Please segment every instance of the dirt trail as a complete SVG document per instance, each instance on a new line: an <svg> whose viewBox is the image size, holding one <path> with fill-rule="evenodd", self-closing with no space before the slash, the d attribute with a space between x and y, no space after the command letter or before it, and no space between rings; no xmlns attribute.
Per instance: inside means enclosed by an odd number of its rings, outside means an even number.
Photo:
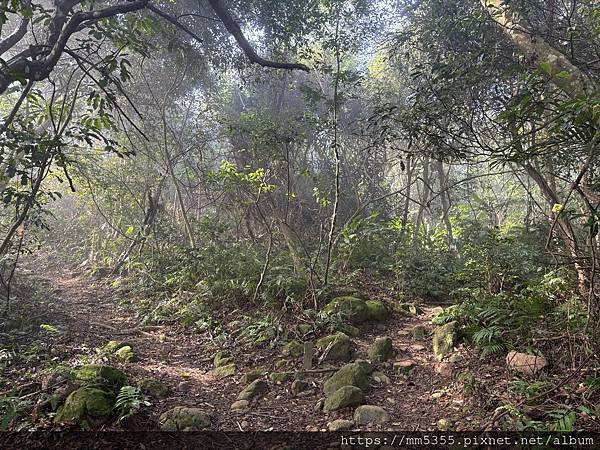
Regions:
<svg viewBox="0 0 600 450"><path fill-rule="evenodd" d="M119 307L117 293L101 280L73 272L36 273L30 269L28 274L43 282L49 297L49 320L64 331L60 342L72 365L81 363L81 353L94 354L94 349L113 339L132 343L137 361L117 365L129 374L133 381L149 376L159 379L170 388L171 394L164 400L156 400L127 424L128 429L156 429L159 415L173 406L182 405L202 408L212 416L214 430L312 430L325 430L328 422L337 418L352 419L353 408L347 408L327 415L315 410L315 405L322 396L322 384L327 374L309 374L308 379L313 386L308 395L296 397L289 392L292 381L281 384L270 383L269 394L245 411L231 411L230 407L243 387L239 380L244 373L254 368L276 371L293 371L300 368L301 358L288 359L283 367L275 368L275 362L283 358L278 350L250 348L233 348L232 352L238 368L237 375L220 380L215 379L210 372L213 368L211 358L218 349L207 334L196 333L178 326L165 326L148 329L140 328L132 312ZM387 336L392 338L396 354L395 360L412 359L417 363L416 369L406 378L394 373L390 363L375 366L389 378L389 384L373 382L365 403L381 406L389 412L392 419L385 429L418 430L436 429L439 418L449 419L464 428L476 428L484 411L474 412L463 396L454 376L467 363L459 362L446 366L436 366L431 349L431 339L414 340L412 330L417 324L431 329L432 307L424 307L422 315L415 317L395 317L373 329L362 329L360 337L353 338L356 350L355 358L366 358L366 350L376 337Z"/></svg>

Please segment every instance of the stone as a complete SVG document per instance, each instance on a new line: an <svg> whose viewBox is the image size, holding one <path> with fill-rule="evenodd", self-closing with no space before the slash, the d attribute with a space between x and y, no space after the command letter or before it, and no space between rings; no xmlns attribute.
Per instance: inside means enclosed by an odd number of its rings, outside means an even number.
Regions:
<svg viewBox="0 0 600 450"><path fill-rule="evenodd" d="M364 391L368 390L369 384L368 376L364 371L361 366L355 363L350 364L347 364L334 373L329 379L325 381L323 389L326 395L329 395L341 388L345 386L356 386Z"/></svg>
<svg viewBox="0 0 600 450"><path fill-rule="evenodd" d="M433 399L437 399L441 398L444 394L444 392L442 391L436 391L431 394L431 398Z"/></svg>
<svg viewBox="0 0 600 450"><path fill-rule="evenodd" d="M422 309L417 305L413 303L400 303L395 305L395 310L398 312L402 312L410 316L416 316L422 314Z"/></svg>
<svg viewBox="0 0 600 450"><path fill-rule="evenodd" d="M210 416L202 410L198 408L194 408L183 406L177 406L162 414L159 419L159 422L161 431L199 431L207 428L210 426L211 422Z"/></svg>
<svg viewBox="0 0 600 450"><path fill-rule="evenodd" d="M364 393L360 388L353 386L345 386L327 396L324 403L323 411L327 413L333 411L346 407L359 405L364 402Z"/></svg>
<svg viewBox="0 0 600 450"><path fill-rule="evenodd" d="M246 400L238 400L231 405L230 409L235 411L240 410L242 410L248 408L250 405L250 401Z"/></svg>
<svg viewBox="0 0 600 450"><path fill-rule="evenodd" d="M389 337L382 337L376 339L373 344L369 347L368 352L369 358L373 361L381 362L386 361L392 358L393 354L392 339Z"/></svg>
<svg viewBox="0 0 600 450"><path fill-rule="evenodd" d="M282 349L283 356L290 357L298 357L303 355L304 351L304 347L302 343L296 340L293 340L284 345Z"/></svg>
<svg viewBox="0 0 600 450"><path fill-rule="evenodd" d="M350 361L352 354L352 342L348 336L343 333L339 332L336 334L324 337L320 339L316 342L316 347L322 352L327 352L323 360L328 361Z"/></svg>
<svg viewBox="0 0 600 450"><path fill-rule="evenodd" d="M382 408L378 406L372 405L362 405L357 408L354 413L354 420L356 424L363 425L374 424L378 425L382 425L390 421L390 417L389 413Z"/></svg>
<svg viewBox="0 0 600 450"><path fill-rule="evenodd" d="M342 419L338 419L328 423L327 426L328 431L332 432L349 430L350 429L354 426L354 421L350 420Z"/></svg>
<svg viewBox="0 0 600 450"><path fill-rule="evenodd" d="M182 381L178 384L177 389L178 391L184 393L186 393L190 391L192 387L192 386L191 382L187 381Z"/></svg>
<svg viewBox="0 0 600 450"><path fill-rule="evenodd" d="M367 307L370 320L376 322L382 322L388 318L388 314L387 310L385 306L382 301L376 300L370 300L365 302Z"/></svg>
<svg viewBox="0 0 600 450"><path fill-rule="evenodd" d="M135 361L136 358L134 353L132 347L128 345L125 345L118 349L115 353L115 357L121 361L124 362L130 362Z"/></svg>
<svg viewBox="0 0 600 450"><path fill-rule="evenodd" d="M154 378L147 377L142 379L138 382L138 386L141 392L152 397L159 399L166 398L169 394L169 388L163 383L159 380Z"/></svg>
<svg viewBox="0 0 600 450"><path fill-rule="evenodd" d="M238 396L238 400L246 400L250 401L262 397L268 390L268 384L264 381L259 379L252 382L247 387L242 390Z"/></svg>
<svg viewBox="0 0 600 450"><path fill-rule="evenodd" d="M335 297L323 310L326 315L332 315L339 314L344 319L357 324L364 323L370 319L369 309L368 308L365 301L356 297L349 296Z"/></svg>
<svg viewBox="0 0 600 450"><path fill-rule="evenodd" d="M389 377L382 372L376 371L371 374L371 378L378 383L385 385L389 385L391 381Z"/></svg>
<svg viewBox="0 0 600 450"><path fill-rule="evenodd" d="M304 336L312 332L313 331L313 327L310 324L302 323L297 326L297 331L300 336Z"/></svg>
<svg viewBox="0 0 600 450"><path fill-rule="evenodd" d="M260 369L254 369L248 372L241 377L240 382L245 385L250 383L266 375L267 371L259 368Z"/></svg>
<svg viewBox="0 0 600 450"><path fill-rule="evenodd" d="M131 348L131 345L125 342L118 341L114 340L111 340L105 345L99 349L98 348L98 353L105 354L113 354L121 348L126 346L130 346Z"/></svg>
<svg viewBox="0 0 600 450"><path fill-rule="evenodd" d="M453 353L455 354L450 355L448 359L449 362L454 363L458 363L463 361L463 356L457 353Z"/></svg>
<svg viewBox="0 0 600 450"><path fill-rule="evenodd" d="M67 398L63 406L59 408L54 420L55 423L76 422L84 429L88 429L96 424L106 420L112 415L115 398L114 394L98 388L92 387L82 387L72 392Z"/></svg>
<svg viewBox="0 0 600 450"><path fill-rule="evenodd" d="M420 352L425 350L427 348L423 345L419 344L411 344L408 348L409 351L416 352Z"/></svg>
<svg viewBox="0 0 600 450"><path fill-rule="evenodd" d="M218 368L224 366L231 365L233 362L233 358L229 356L227 356L224 352L218 351L215 355L213 359L213 363L215 368Z"/></svg>
<svg viewBox="0 0 600 450"><path fill-rule="evenodd" d="M126 374L120 370L116 368L108 366L89 364L75 370L73 374L75 381L83 385L91 385L105 387L117 391L128 382Z"/></svg>
<svg viewBox="0 0 600 450"><path fill-rule="evenodd" d="M548 361L544 356L538 355L531 355L514 351L512 351L507 354L506 361L507 366L512 370L530 376L534 375L548 365Z"/></svg>
<svg viewBox="0 0 600 450"><path fill-rule="evenodd" d="M418 325L412 328L412 335L415 340L421 340L425 339L427 335L427 331L425 327L421 325Z"/></svg>
<svg viewBox="0 0 600 450"><path fill-rule="evenodd" d="M445 356L453 351L456 340L456 328L457 324L453 321L446 324L435 329L433 339L433 351L435 358L440 362Z"/></svg>
<svg viewBox="0 0 600 450"><path fill-rule="evenodd" d="M443 419L439 419L437 423L437 426L440 431L448 431L451 425L451 423L449 420L442 418Z"/></svg>
<svg viewBox="0 0 600 450"><path fill-rule="evenodd" d="M452 377L454 371L454 367L451 363L443 362L439 362L434 365L434 368L435 372L444 377Z"/></svg>
<svg viewBox="0 0 600 450"><path fill-rule="evenodd" d="M395 362L393 365L394 372L395 372L402 375L409 375L416 366L416 362L412 360L408 359L409 360L404 360Z"/></svg>
<svg viewBox="0 0 600 450"><path fill-rule="evenodd" d="M359 328L349 324L341 324L337 327L337 331L341 332L349 336L354 337L358 337L360 334L360 330Z"/></svg>
<svg viewBox="0 0 600 450"><path fill-rule="evenodd" d="M273 382L277 384L279 384L283 383L287 381L291 378L291 374L284 372L273 372L269 374L269 379Z"/></svg>
<svg viewBox="0 0 600 450"><path fill-rule="evenodd" d="M365 373L367 375L371 375L375 369L373 365L369 361L361 359L358 359L354 361L354 363L360 366Z"/></svg>
<svg viewBox="0 0 600 450"><path fill-rule="evenodd" d="M211 373L216 379L222 379L227 377L232 376L236 373L237 368L235 364L229 364L224 366L220 366L212 370Z"/></svg>
<svg viewBox="0 0 600 450"><path fill-rule="evenodd" d="M303 380L295 380L292 384L291 388L291 392L295 395L297 395L305 391L310 387L309 383Z"/></svg>

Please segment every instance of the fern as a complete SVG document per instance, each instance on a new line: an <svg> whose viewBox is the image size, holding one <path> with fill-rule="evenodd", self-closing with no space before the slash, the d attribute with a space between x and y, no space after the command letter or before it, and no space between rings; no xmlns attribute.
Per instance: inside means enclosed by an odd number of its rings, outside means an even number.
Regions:
<svg viewBox="0 0 600 450"><path fill-rule="evenodd" d="M148 401L147 397L142 394L139 388L132 386L123 386L118 393L114 407L119 416L118 421L121 421L133 415L143 406L150 406L151 403Z"/></svg>

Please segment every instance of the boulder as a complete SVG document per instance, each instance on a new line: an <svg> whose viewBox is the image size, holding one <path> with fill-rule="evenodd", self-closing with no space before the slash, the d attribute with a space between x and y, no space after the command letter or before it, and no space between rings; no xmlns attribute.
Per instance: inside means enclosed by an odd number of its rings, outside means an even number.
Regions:
<svg viewBox="0 0 600 450"><path fill-rule="evenodd" d="M427 335L427 331L425 327L422 325L418 325L414 327L411 329L412 335L415 340L421 340L425 339Z"/></svg>
<svg viewBox="0 0 600 450"><path fill-rule="evenodd" d="M354 420L356 424L363 425L374 424L378 425L382 425L390 421L390 417L389 413L382 408L378 406L370 405L362 405L357 408L354 413Z"/></svg>
<svg viewBox="0 0 600 450"><path fill-rule="evenodd" d="M240 410L242 410L248 408L250 405L250 401L246 400L238 400L231 405L230 409L235 411Z"/></svg>
<svg viewBox="0 0 600 450"><path fill-rule="evenodd" d="M163 383L157 379L148 377L142 379L138 382L138 386L141 392L150 396L158 399L165 398L169 395L169 388Z"/></svg>
<svg viewBox="0 0 600 450"><path fill-rule="evenodd" d="M211 422L210 416L199 408L194 408L182 406L177 406L162 414L159 419L160 427L161 431L199 431L207 428L210 426Z"/></svg>
<svg viewBox="0 0 600 450"><path fill-rule="evenodd" d="M212 370L211 373L214 377L218 379L222 379L227 377L232 376L236 373L237 368L235 364L229 364L224 366L220 366Z"/></svg>
<svg viewBox="0 0 600 450"><path fill-rule="evenodd" d="M340 419L338 419L328 423L327 426L328 431L332 432L349 430L350 429L354 426L354 421L350 420Z"/></svg>
<svg viewBox="0 0 600 450"><path fill-rule="evenodd" d="M348 296L334 298L323 310L325 314L330 315L339 314L342 318L354 323L359 324L368 321L370 317L368 308L365 301L356 297Z"/></svg>
<svg viewBox="0 0 600 450"><path fill-rule="evenodd" d="M292 383L291 390L291 391L293 395L297 395L305 391L310 387L309 383L303 380L296 380Z"/></svg>
<svg viewBox="0 0 600 450"><path fill-rule="evenodd" d="M127 384L127 375L119 369L109 366L89 364L75 370L73 374L75 381L82 385L91 386L98 386L117 391L123 386Z"/></svg>
<svg viewBox="0 0 600 450"><path fill-rule="evenodd" d="M367 375L371 375L375 369L374 369L373 365L369 361L361 359L358 359L354 361L354 363L360 366L365 373Z"/></svg>
<svg viewBox="0 0 600 450"><path fill-rule="evenodd" d="M302 343L296 340L293 340L284 345L282 349L283 356L290 357L298 357L303 355L304 351L304 347Z"/></svg>
<svg viewBox="0 0 600 450"><path fill-rule="evenodd" d="M316 347L322 352L327 352L324 358L325 361L350 361L352 354L352 342L348 336L343 333L338 332L336 334L324 337L320 339L316 342Z"/></svg>
<svg viewBox="0 0 600 450"><path fill-rule="evenodd" d="M131 345L125 342L118 341L114 340L112 340L102 347L98 349L98 353L105 354L112 354L116 353L119 349L126 346L130 346L131 348Z"/></svg>
<svg viewBox="0 0 600 450"><path fill-rule="evenodd" d="M326 397L323 408L324 412L331 412L346 407L359 405L364 402L364 393L360 388L353 386L344 386Z"/></svg>
<svg viewBox="0 0 600 450"><path fill-rule="evenodd" d="M115 398L114 394L98 388L92 387L82 387L72 392L67 398L63 406L59 408L57 413L54 419L55 423L75 422L85 429L89 429L96 424L106 420L112 415Z"/></svg>
<svg viewBox="0 0 600 450"><path fill-rule="evenodd" d="M440 361L448 354L454 350L454 346L456 342L456 329L457 325L454 321L446 324L435 329L433 339L433 352L436 359Z"/></svg>
<svg viewBox="0 0 600 450"><path fill-rule="evenodd" d="M403 375L409 375L416 366L416 362L412 360L408 359L409 360L398 361L393 364L393 368L396 373Z"/></svg>
<svg viewBox="0 0 600 450"><path fill-rule="evenodd" d="M360 365L355 363L347 364L334 373L329 379L325 381L323 389L326 395L329 395L341 388L345 386L354 386L366 391L369 386L368 376Z"/></svg>
<svg viewBox="0 0 600 450"><path fill-rule="evenodd" d="M125 345L118 349L114 354L117 359L123 362L130 362L135 361L136 357L131 346L127 345Z"/></svg>
<svg viewBox="0 0 600 450"><path fill-rule="evenodd" d="M337 327L337 331L341 332L349 336L354 337L358 337L360 334L360 329L352 325L348 324L341 324Z"/></svg>
<svg viewBox="0 0 600 450"><path fill-rule="evenodd" d="M385 306L382 301L376 300L370 300L365 302L367 307L370 320L376 322L382 322L388 318L388 314L387 310Z"/></svg>
<svg viewBox="0 0 600 450"><path fill-rule="evenodd" d="M267 371L259 368L260 369L254 369L248 372L242 376L240 382L245 385L250 383L266 375Z"/></svg>
<svg viewBox="0 0 600 450"><path fill-rule="evenodd" d="M392 358L393 354L392 339L389 337L380 337L382 338L377 338L369 348L368 353L369 358L373 361L381 362L386 361Z"/></svg>
<svg viewBox="0 0 600 450"><path fill-rule="evenodd" d="M291 376L290 373L284 372L273 372L269 374L269 379L273 382L277 384L280 384L290 380Z"/></svg>
<svg viewBox="0 0 600 450"><path fill-rule="evenodd" d="M223 352L219 351L215 355L213 359L213 363L215 368L218 368L224 366L231 365L233 362L233 358L227 355Z"/></svg>
<svg viewBox="0 0 600 450"><path fill-rule="evenodd" d="M238 400L246 400L250 401L262 397L268 390L268 384L264 381L259 379L254 381L241 391L238 396Z"/></svg>
<svg viewBox="0 0 600 450"><path fill-rule="evenodd" d="M382 372L376 371L378 372L374 372L371 374L371 378L376 382L381 384L386 385L390 384L391 381L389 377Z"/></svg>
<svg viewBox="0 0 600 450"><path fill-rule="evenodd" d="M509 368L520 373L531 376L535 374L548 365L547 359L543 356L539 355L531 355L514 351L512 351L507 354L506 363Z"/></svg>

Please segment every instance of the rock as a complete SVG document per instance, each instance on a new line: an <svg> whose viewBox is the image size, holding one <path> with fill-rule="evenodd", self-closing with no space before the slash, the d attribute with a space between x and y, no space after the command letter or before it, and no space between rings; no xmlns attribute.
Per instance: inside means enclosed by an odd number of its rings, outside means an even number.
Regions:
<svg viewBox="0 0 600 450"><path fill-rule="evenodd" d="M313 411L317 413L322 411L325 399L321 399L314 405L313 410Z"/></svg>
<svg viewBox="0 0 600 450"><path fill-rule="evenodd" d="M242 410L248 408L250 405L250 401L246 400L238 400L231 405L230 409L235 411L240 410Z"/></svg>
<svg viewBox="0 0 600 450"><path fill-rule="evenodd" d="M348 430L354 426L354 421L350 420L340 419L338 419L328 423L327 426L328 431L332 432Z"/></svg>
<svg viewBox="0 0 600 450"><path fill-rule="evenodd" d="M248 372L241 377L240 382L245 385L250 383L266 375L267 371L259 368L260 369L255 369Z"/></svg>
<svg viewBox="0 0 600 450"><path fill-rule="evenodd" d="M177 389L178 391L184 393L186 393L190 391L192 387L192 384L188 381L182 381L178 384Z"/></svg>
<svg viewBox="0 0 600 450"><path fill-rule="evenodd" d="M382 322L388 318L388 314L387 310L385 306L382 301L376 300L370 300L365 302L367 307L370 320L376 322Z"/></svg>
<svg viewBox="0 0 600 450"><path fill-rule="evenodd" d="M359 324L365 322L370 319L369 309L368 308L365 301L356 297L348 296L334 298L323 310L325 314L330 315L339 314L342 318L350 321L350 322Z"/></svg>
<svg viewBox="0 0 600 450"><path fill-rule="evenodd" d="M163 383L160 380L148 377L142 379L138 382L138 386L141 392L148 395L158 399L165 398L169 395L169 388Z"/></svg>
<svg viewBox="0 0 600 450"><path fill-rule="evenodd" d="M364 405L357 408L354 413L354 420L356 424L362 425L375 424L380 425L384 424L390 420L390 414L382 408L378 406L370 405Z"/></svg>
<svg viewBox="0 0 600 450"><path fill-rule="evenodd" d="M135 360L136 359L135 355L131 346L127 345L125 345L118 349L115 353L115 357L121 361L124 362L131 362Z"/></svg>
<svg viewBox="0 0 600 450"><path fill-rule="evenodd" d="M121 348L126 346L130 346L131 348L131 345L127 343L119 341L112 340L102 347L98 349L98 353L111 355L115 353Z"/></svg>
<svg viewBox="0 0 600 450"><path fill-rule="evenodd" d="M277 384L279 384L283 383L287 381L291 378L291 374L284 372L273 372L269 374L269 379L273 382Z"/></svg>
<svg viewBox="0 0 600 450"><path fill-rule="evenodd" d="M87 429L98 423L106 420L112 415L115 398L114 394L98 388L90 387L82 387L72 392L67 398L63 406L59 408L54 420L55 423L74 422L78 423L82 428Z"/></svg>
<svg viewBox="0 0 600 450"><path fill-rule="evenodd" d="M297 331L300 336L304 336L312 332L313 331L313 327L310 324L302 323L297 326Z"/></svg>
<svg viewBox="0 0 600 450"><path fill-rule="evenodd" d="M453 365L451 363L443 362L439 362L434 365L434 368L435 372L444 377L452 377L454 369Z"/></svg>
<svg viewBox="0 0 600 450"><path fill-rule="evenodd" d="M412 316L416 316L422 314L422 309L417 305L413 303L401 303L395 305L395 310L398 312L404 313L407 315Z"/></svg>
<svg viewBox="0 0 600 450"><path fill-rule="evenodd" d="M223 352L220 351L215 354L213 361L214 367L217 368L230 365L233 363L233 358L229 356L228 356Z"/></svg>
<svg viewBox="0 0 600 450"><path fill-rule="evenodd" d="M435 329L433 339L433 352L437 360L442 361L443 357L453 351L456 339L456 322L453 321L446 324Z"/></svg>
<svg viewBox="0 0 600 450"><path fill-rule="evenodd" d="M369 361L361 359L358 359L354 361L354 363L360 366L365 373L367 375L368 375L372 374L374 370L375 370L373 366Z"/></svg>
<svg viewBox="0 0 600 450"><path fill-rule="evenodd" d="M371 374L371 378L378 383L386 385L390 383L391 381L389 377L383 373L376 371L378 372L374 372Z"/></svg>
<svg viewBox="0 0 600 450"><path fill-rule="evenodd" d="M275 361L275 367L276 369L280 369L288 364L288 361L284 359L280 359L280 360Z"/></svg>
<svg viewBox="0 0 600 450"><path fill-rule="evenodd" d="M336 372L324 383L324 387L323 389L326 395L329 395L341 388L345 386L354 386L366 391L369 386L368 376L359 364L353 363L344 366Z"/></svg>
<svg viewBox="0 0 600 450"><path fill-rule="evenodd" d="M462 361L463 360L463 356L457 353L455 353L451 355L450 356L448 359L449 362L454 363L458 363Z"/></svg>
<svg viewBox="0 0 600 450"><path fill-rule="evenodd" d="M427 348L423 345L419 344L411 344L407 349L413 352L419 352L424 350Z"/></svg>
<svg viewBox="0 0 600 450"><path fill-rule="evenodd" d="M381 362L386 361L393 357L392 339L388 337L382 337L376 339L373 344L369 347L368 352L369 358L373 361Z"/></svg>
<svg viewBox="0 0 600 450"><path fill-rule="evenodd" d="M393 368L396 373L404 375L409 375L416 366L416 362L412 360L408 360L398 361L393 364Z"/></svg>
<svg viewBox="0 0 600 450"><path fill-rule="evenodd" d="M349 336L354 337L358 337L360 334L360 329L352 325L348 324L341 324L337 327L337 331L341 332Z"/></svg>
<svg viewBox="0 0 600 450"><path fill-rule="evenodd" d="M324 337L320 339L316 342L316 347L322 352L327 351L324 361L348 361L351 359L352 351L352 342L348 336L343 333L338 332L336 334Z"/></svg>
<svg viewBox="0 0 600 450"><path fill-rule="evenodd" d="M309 387L310 386L308 382L301 380L295 380L292 384L291 388L291 392L295 395L297 395L304 391L306 391Z"/></svg>
<svg viewBox="0 0 600 450"><path fill-rule="evenodd" d="M418 325L412 328L412 335L415 340L421 340L425 339L427 335L427 331L425 327L421 325Z"/></svg>
<svg viewBox="0 0 600 450"><path fill-rule="evenodd" d="M254 381L245 388L238 396L238 400L246 400L250 401L262 397L268 390L268 384L264 381L259 379Z"/></svg>
<svg viewBox="0 0 600 450"><path fill-rule="evenodd" d="M334 411L345 407L359 405L364 402L364 393L360 388L353 386L344 386L327 396L324 403L323 412L329 412Z"/></svg>
<svg viewBox="0 0 600 450"><path fill-rule="evenodd" d="M451 425L451 423L449 420L442 418L443 419L439 419L437 423L437 426L440 431L448 431Z"/></svg>
<svg viewBox="0 0 600 450"><path fill-rule="evenodd" d="M177 406L162 414L159 419L160 427L161 431L199 431L207 428L210 426L211 422L210 416L200 409L182 406Z"/></svg>
<svg viewBox="0 0 600 450"><path fill-rule="evenodd" d="M514 351L512 351L507 354L506 363L511 370L527 375L534 375L548 365L547 359L542 356L531 355Z"/></svg>
<svg viewBox="0 0 600 450"><path fill-rule="evenodd" d="M444 392L442 391L436 391L431 394L431 398L433 399L437 399L441 398L444 394Z"/></svg>
<svg viewBox="0 0 600 450"><path fill-rule="evenodd" d="M237 368L235 364L229 364L224 366L220 366L212 370L211 373L214 377L218 379L222 379L227 377L232 376L236 373Z"/></svg>
<svg viewBox="0 0 600 450"><path fill-rule="evenodd" d="M86 365L74 371L74 378L76 382L85 385L94 385L109 388L116 392L123 386L127 384L127 375L119 369L113 367L101 365Z"/></svg>
<svg viewBox="0 0 600 450"><path fill-rule="evenodd" d="M303 355L304 351L304 347L302 343L296 340L293 340L284 345L282 352L283 355L289 357L298 357Z"/></svg>

